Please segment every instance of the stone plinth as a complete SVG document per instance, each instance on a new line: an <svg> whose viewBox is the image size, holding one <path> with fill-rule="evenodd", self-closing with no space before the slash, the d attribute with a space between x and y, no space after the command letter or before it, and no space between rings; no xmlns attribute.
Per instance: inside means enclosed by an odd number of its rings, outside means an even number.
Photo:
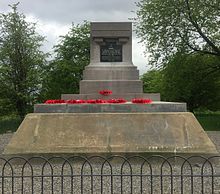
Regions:
<svg viewBox="0 0 220 194"><path fill-rule="evenodd" d="M131 103L117 104L86 104L88 103L82 104L36 104L34 107L34 112L37 113L129 113L150 112L186 112L186 104L184 103L161 102L160 102L154 102L150 104L135 104Z"/></svg>
<svg viewBox="0 0 220 194"><path fill-rule="evenodd" d="M4 154L62 154L95 154L99 154L104 153L108 154L129 153L167 153L180 154L184 153L193 154L197 153L204 154L217 154L215 147L192 114L185 112L181 113L80 113L75 114L73 113L38 113L28 114L4 151Z"/></svg>

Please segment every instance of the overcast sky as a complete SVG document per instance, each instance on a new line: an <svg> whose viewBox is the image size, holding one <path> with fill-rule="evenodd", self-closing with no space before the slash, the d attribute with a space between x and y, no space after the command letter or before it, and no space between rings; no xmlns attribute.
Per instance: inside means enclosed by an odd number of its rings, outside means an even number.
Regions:
<svg viewBox="0 0 220 194"><path fill-rule="evenodd" d="M135 2L139 0L20 0L19 11L23 12L27 16L28 21L32 21L37 22L37 30L41 35L46 36L46 40L44 50L48 51L52 51L52 46L56 44L59 39L59 35L65 35L68 31L72 23L76 24L81 23L85 20L90 21L129 21L129 18L135 17L136 4L135 6ZM138 67L141 75L149 69L147 65L147 57L144 56L144 48L141 43L138 43L139 40L136 38L133 32L133 63ZM10 9L9 4L17 3L19 1L13 0L0 0L0 12L7 13Z"/></svg>

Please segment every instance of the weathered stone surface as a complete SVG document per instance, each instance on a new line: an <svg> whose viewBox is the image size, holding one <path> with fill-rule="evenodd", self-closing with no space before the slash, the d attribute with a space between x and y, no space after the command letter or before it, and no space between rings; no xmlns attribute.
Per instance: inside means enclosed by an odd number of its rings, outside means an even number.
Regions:
<svg viewBox="0 0 220 194"><path fill-rule="evenodd" d="M113 65L109 66L105 65L106 66L97 67L93 67L87 66L83 72L83 80L139 80L139 72L135 66L119 66Z"/></svg>
<svg viewBox="0 0 220 194"><path fill-rule="evenodd" d="M44 154L51 153L55 154L64 153L78 154L82 153L86 154L101 153L161 153L175 153L179 154L184 153L217 154L215 147L197 121L191 113L184 112L182 113L100 113L86 113L80 114L68 113L28 114L4 151L4 154Z"/></svg>
<svg viewBox="0 0 220 194"><path fill-rule="evenodd" d="M116 94L119 93L143 93L143 85L141 80L100 80L82 80L80 83L80 94L84 94L99 93L100 90L110 90L114 93Z"/></svg>
<svg viewBox="0 0 220 194"><path fill-rule="evenodd" d="M90 50L90 63L85 69L83 73L83 79L80 83L80 94L88 94L97 93L101 90L105 90L108 89L113 91L113 93L143 93L143 86L142 81L139 80L139 72L132 62L132 22L92 22L91 25ZM101 49L103 45L107 44L109 38L115 40L122 48L121 52L122 60L121 62L105 62L101 61Z"/></svg>
<svg viewBox="0 0 220 194"><path fill-rule="evenodd" d="M160 101L160 93L120 93L114 94L114 93L108 96L104 96L98 93L92 93L90 94L63 94L61 95L61 99L65 100L76 99L81 99L85 100L92 99L110 99L123 98L128 101L130 101L135 98L146 98L150 99L154 101Z"/></svg>
<svg viewBox="0 0 220 194"><path fill-rule="evenodd" d="M154 102L150 104L135 104L131 103L119 104L36 104L34 107L34 112L37 113L128 113L149 112L186 112L186 103L181 103L161 102Z"/></svg>
<svg viewBox="0 0 220 194"><path fill-rule="evenodd" d="M138 97L143 98L146 96L143 92L143 84L141 80L139 80L139 72L132 62L132 22L91 22L90 49L90 62L83 72L83 79L80 83L80 94L79 99L87 99L93 96L96 98L106 98L98 95L100 90L112 90L113 93L112 98L119 96L128 100ZM107 44L109 39L113 39L121 49L122 61L120 62L103 62L101 59L101 47L106 46L110 52L110 46ZM153 98L152 100L160 100L157 95L152 94ZM62 99L66 98L65 94L62 95ZM72 97L79 97L76 95L72 94ZM111 45L114 43L108 43ZM112 46L112 50L114 50Z"/></svg>
<svg viewBox="0 0 220 194"><path fill-rule="evenodd" d="M115 66L120 65L133 65L132 62L132 23L130 22L91 22L91 33L90 38L91 36L90 53L90 62L89 66L106 65L112 65L114 64ZM110 63L100 62L100 43L102 42L103 38L126 38L127 40L123 45L123 50L122 48L123 57L122 55L123 61L125 63ZM98 42L97 40L98 37Z"/></svg>
<svg viewBox="0 0 220 194"><path fill-rule="evenodd" d="M131 33L131 22L92 22L91 28L91 32L93 37L96 37L96 35L95 36L96 31L101 31L103 32L103 34L101 37L104 36L106 36L106 32L104 32L102 31L109 31L109 33L112 33L112 31L118 31L120 32L127 31ZM100 37L98 34L97 38L98 37ZM128 37L130 35L129 33ZM123 35L122 37L124 37ZM112 35L111 36L112 38Z"/></svg>

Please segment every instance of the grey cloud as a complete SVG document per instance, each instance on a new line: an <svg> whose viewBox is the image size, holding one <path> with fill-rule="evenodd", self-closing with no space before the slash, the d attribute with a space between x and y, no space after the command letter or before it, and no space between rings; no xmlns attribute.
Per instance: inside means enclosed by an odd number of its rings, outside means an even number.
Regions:
<svg viewBox="0 0 220 194"><path fill-rule="evenodd" d="M134 0L75 0L33 0L20 0L20 4L19 9L26 14L30 14L42 20L55 21L62 23L68 24L73 22L75 23L79 23L85 20L92 21L124 21L128 20L128 17L132 16L131 11L134 11L136 7L134 2L136 1ZM18 2L14 0L0 1L0 11L5 11L9 9L7 4L12 4Z"/></svg>
<svg viewBox="0 0 220 194"><path fill-rule="evenodd" d="M38 19L46 24L58 23L60 27L65 26L65 25L70 26L72 22L75 23L80 23L85 20L90 21L128 21L128 17L129 18L136 16L131 12L136 10L135 2L139 0L20 0L19 10L26 15L34 16L34 18ZM146 71L146 58L141 55L141 51L140 47L135 40L135 33L133 33L133 38L134 42L133 53L134 57L133 58L134 64L138 66L141 74ZM49 31L49 32L43 30L41 33L46 36L47 41L44 45L43 50L50 51L52 50L52 46L56 44L58 39L53 32ZM0 12L6 12L10 9L7 4L17 3L19 0L0 0Z"/></svg>

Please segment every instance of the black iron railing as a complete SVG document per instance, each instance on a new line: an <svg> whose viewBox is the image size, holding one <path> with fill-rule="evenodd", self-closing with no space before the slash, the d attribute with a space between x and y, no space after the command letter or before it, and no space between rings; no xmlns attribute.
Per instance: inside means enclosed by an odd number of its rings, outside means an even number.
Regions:
<svg viewBox="0 0 220 194"><path fill-rule="evenodd" d="M122 157L124 156L109 156L111 157L93 156L89 157L75 156L67 158L59 157L43 158L45 157L33 157L29 158L17 157L13 157L8 159L0 158L0 193L32 193L36 194L41 193L49 194L58 193L74 194L83 193L138 193L169 193L174 194L179 193L183 194L194 193L205 193L209 194L220 193L220 156L213 156L208 158L201 156L192 156L187 158L180 156L165 157L157 155L148 157L136 156Z"/></svg>

